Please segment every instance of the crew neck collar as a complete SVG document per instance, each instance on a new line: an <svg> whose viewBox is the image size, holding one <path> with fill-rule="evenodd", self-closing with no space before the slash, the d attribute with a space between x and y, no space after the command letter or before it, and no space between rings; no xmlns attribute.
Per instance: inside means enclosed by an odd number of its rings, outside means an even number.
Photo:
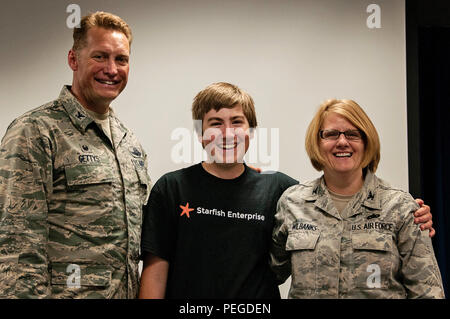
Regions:
<svg viewBox="0 0 450 319"><path fill-rule="evenodd" d="M234 178L230 179L226 179L218 177L210 173L204 168L202 164L204 162L202 162L198 164L197 165L200 171L201 169L202 174L208 178L217 182L230 183L234 183L241 180L247 175L249 170L248 166L244 163L243 162L244 167L244 171L238 176Z"/></svg>

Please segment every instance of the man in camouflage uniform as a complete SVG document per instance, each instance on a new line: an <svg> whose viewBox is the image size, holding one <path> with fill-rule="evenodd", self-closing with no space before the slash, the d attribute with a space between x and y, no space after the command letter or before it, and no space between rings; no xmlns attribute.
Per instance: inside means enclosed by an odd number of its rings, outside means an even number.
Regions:
<svg viewBox="0 0 450 319"><path fill-rule="evenodd" d="M292 283L288 298L444 298L441 275L434 254L431 240L426 232L422 232L414 222L413 212L417 210L419 206L408 193L391 187L372 173L367 172L363 188L350 201L340 214L326 188L323 177L308 183L293 186L284 193L278 203L271 253L271 263L281 283L285 281L292 271Z"/></svg>
<svg viewBox="0 0 450 319"><path fill-rule="evenodd" d="M0 155L0 298L136 298L139 286L138 267L142 212L141 207L146 201L150 186L146 155L135 136L117 118L109 105L126 86L129 68L128 62L131 39L131 31L126 23L116 16L98 11L82 19L80 28L74 29L74 46L69 52L68 61L73 73L73 86L64 86L58 99L31 111L16 119L9 127L2 141Z"/></svg>

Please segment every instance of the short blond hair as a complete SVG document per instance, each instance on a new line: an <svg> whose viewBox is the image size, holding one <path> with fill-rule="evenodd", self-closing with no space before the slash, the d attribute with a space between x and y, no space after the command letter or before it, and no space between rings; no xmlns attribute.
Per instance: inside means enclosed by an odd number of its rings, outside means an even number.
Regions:
<svg viewBox="0 0 450 319"><path fill-rule="evenodd" d="M319 171L323 170L326 161L322 156L320 152L320 138L319 133L327 115L334 113L342 116L363 133L363 141L365 146L365 150L361 164L363 170L368 169L375 174L380 158L380 143L378 134L375 127L370 119L364 111L355 101L346 99L330 99L321 104L317 112L308 127L305 140L305 147L308 155L314 168Z"/></svg>
<svg viewBox="0 0 450 319"><path fill-rule="evenodd" d="M123 33L127 37L130 47L132 42L132 34L131 29L127 23L121 18L113 14L99 11L85 16L81 19L79 28L74 28L73 35L73 39L74 41L73 45L72 50L76 52L83 48L87 45L87 34L90 29L94 27L99 27L107 29L115 30Z"/></svg>
<svg viewBox="0 0 450 319"><path fill-rule="evenodd" d="M256 128L257 124L256 114L252 97L246 92L238 87L236 85L224 82L218 82L210 85L196 95L192 105L192 114L193 120L198 120L203 121L205 115L212 109L218 111L222 108L232 108L237 105L241 105L244 114L249 124L250 128ZM196 126L195 128L198 134L202 132L202 128Z"/></svg>

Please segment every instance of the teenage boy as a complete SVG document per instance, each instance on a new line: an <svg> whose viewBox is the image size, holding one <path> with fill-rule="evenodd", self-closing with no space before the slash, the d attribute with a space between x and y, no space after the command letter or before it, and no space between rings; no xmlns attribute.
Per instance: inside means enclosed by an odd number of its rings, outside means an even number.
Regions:
<svg viewBox="0 0 450 319"><path fill-rule="evenodd" d="M141 245L144 264L141 281L140 298L165 298L178 299L201 298L279 298L280 294L274 275L269 267L269 247L277 201L285 190L298 182L283 173L261 174L250 168L242 161L249 146L251 131L257 124L253 99L245 92L236 86L228 83L214 83L198 93L194 100L192 109L193 119L202 123L195 128L208 155L208 161L166 174L160 178L152 189L148 203L144 208L143 232Z"/></svg>

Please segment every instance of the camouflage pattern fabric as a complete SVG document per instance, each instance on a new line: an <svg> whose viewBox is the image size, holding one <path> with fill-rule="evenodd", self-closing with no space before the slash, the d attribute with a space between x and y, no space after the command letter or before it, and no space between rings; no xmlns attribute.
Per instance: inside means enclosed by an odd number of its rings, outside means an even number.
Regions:
<svg viewBox="0 0 450 319"><path fill-rule="evenodd" d="M147 156L134 135L110 112L112 142L102 131L70 92L70 86L65 86L58 99L33 110L16 119L9 127L2 141L0 151L0 298L136 298L139 286L138 268L142 217L142 205L146 202L150 189L150 181L147 171Z"/></svg>
<svg viewBox="0 0 450 319"><path fill-rule="evenodd" d="M288 298L444 298L441 275L434 254L432 244L427 232L421 232L419 226L414 224L413 214L419 207L408 193L393 188L370 172L366 176L363 188L352 199L342 213L348 218L343 219L336 209L325 185L323 177L314 181L293 186L286 190L278 202L271 252L271 264L280 282L284 282L292 273L292 281Z"/></svg>

